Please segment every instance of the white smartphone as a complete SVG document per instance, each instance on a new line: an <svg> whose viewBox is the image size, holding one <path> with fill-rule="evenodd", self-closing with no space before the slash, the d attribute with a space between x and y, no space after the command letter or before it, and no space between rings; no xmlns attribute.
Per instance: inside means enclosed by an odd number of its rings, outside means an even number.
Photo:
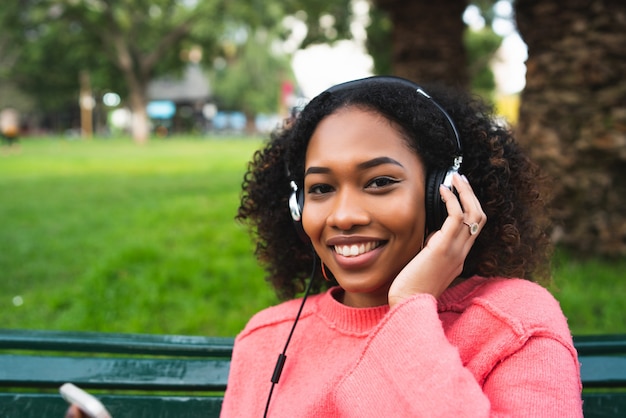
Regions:
<svg viewBox="0 0 626 418"><path fill-rule="evenodd" d="M92 418L111 418L111 416L102 403L97 398L71 383L66 383L61 386L59 390L62 396L68 403L77 405L86 415Z"/></svg>

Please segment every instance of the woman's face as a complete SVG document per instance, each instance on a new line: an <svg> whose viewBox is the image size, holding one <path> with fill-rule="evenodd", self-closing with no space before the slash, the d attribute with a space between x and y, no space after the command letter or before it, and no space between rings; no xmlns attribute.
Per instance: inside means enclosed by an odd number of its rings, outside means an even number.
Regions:
<svg viewBox="0 0 626 418"><path fill-rule="evenodd" d="M420 250L423 244L425 224L425 168L417 154L410 148L392 123L379 114L352 107L342 109L322 120L314 132L307 149L305 164L303 226L321 260L333 274L345 292L343 302L347 305L359 307L386 305L389 286L398 273Z"/></svg>

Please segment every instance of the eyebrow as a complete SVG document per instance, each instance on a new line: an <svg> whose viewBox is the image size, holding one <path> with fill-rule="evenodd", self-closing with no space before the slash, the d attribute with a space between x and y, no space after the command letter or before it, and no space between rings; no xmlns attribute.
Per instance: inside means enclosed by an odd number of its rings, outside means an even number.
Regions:
<svg viewBox="0 0 626 418"><path fill-rule="evenodd" d="M392 164L404 168L404 167L401 163L394 159L389 157L378 157L358 164L356 169L363 170L368 169L382 165L388 164ZM331 172L330 168L313 166L306 169L305 176L309 174L325 174Z"/></svg>

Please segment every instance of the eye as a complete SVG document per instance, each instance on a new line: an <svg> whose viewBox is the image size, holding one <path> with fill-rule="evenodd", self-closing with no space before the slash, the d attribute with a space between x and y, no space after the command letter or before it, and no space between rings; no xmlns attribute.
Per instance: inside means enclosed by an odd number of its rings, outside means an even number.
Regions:
<svg viewBox="0 0 626 418"><path fill-rule="evenodd" d="M371 180L366 186L366 188L381 189L389 186L395 184L399 183L399 180L389 177L381 176L383 177L377 177Z"/></svg>
<svg viewBox="0 0 626 418"><path fill-rule="evenodd" d="M308 193L311 194L315 194L319 195L329 193L333 191L333 187L327 184L314 184L308 189Z"/></svg>

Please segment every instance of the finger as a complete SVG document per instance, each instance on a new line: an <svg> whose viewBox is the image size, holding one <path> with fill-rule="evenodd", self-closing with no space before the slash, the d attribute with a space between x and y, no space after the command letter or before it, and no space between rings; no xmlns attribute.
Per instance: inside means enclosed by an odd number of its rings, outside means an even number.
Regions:
<svg viewBox="0 0 626 418"><path fill-rule="evenodd" d="M440 192L446 204L448 215L439 231L435 231L435 233L440 232L447 248L451 250L458 246L459 249L463 247L467 237L467 227L464 223L465 219L465 215L460 201L456 194L444 186L441 186Z"/></svg>
<svg viewBox="0 0 626 418"><path fill-rule="evenodd" d="M465 212L473 211L478 208L480 208L480 204L469 182L466 177L456 174L452 178L452 183L459 196L459 199Z"/></svg>
<svg viewBox="0 0 626 418"><path fill-rule="evenodd" d="M475 223L482 227L486 221L486 215L483 210L480 202L469 182L465 176L454 175L453 180L453 184L456 188L459 195L459 199L463 208L464 214L464 222L467 224Z"/></svg>
<svg viewBox="0 0 626 418"><path fill-rule="evenodd" d="M447 230L448 238L452 239L455 237L464 238L458 243L464 247L468 238L475 238L485 221L486 217L478 200L468 182L456 174L452 182L458 194L458 196L444 186L439 189L442 197L446 203L446 208L448 212L448 217L441 228L445 234ZM474 239L468 241L473 244Z"/></svg>
<svg viewBox="0 0 626 418"><path fill-rule="evenodd" d="M460 201L458 196L451 190L446 186L442 184L439 188L440 195L443 202L445 204L448 216L457 217L462 217L463 209Z"/></svg>
<svg viewBox="0 0 626 418"><path fill-rule="evenodd" d="M463 209L459 198L449 189L445 186L441 185L440 188L440 193L445 203L448 215L445 220L440 230L448 239L454 239L461 233L461 227L463 227L464 215Z"/></svg>
<svg viewBox="0 0 626 418"><path fill-rule="evenodd" d="M81 418L85 417L85 416L80 409L75 405L71 405L66 412L65 417L66 418Z"/></svg>

